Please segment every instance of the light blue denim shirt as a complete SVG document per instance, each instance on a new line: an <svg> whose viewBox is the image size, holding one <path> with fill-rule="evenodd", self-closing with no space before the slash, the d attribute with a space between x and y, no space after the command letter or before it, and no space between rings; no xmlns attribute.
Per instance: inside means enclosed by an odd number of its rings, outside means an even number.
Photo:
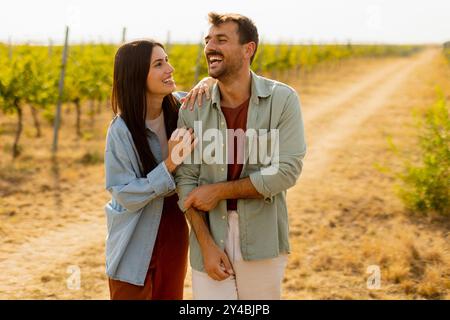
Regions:
<svg viewBox="0 0 450 320"><path fill-rule="evenodd" d="M107 133L104 162L105 166L106 188L113 198L105 206L107 222L106 255L106 273L110 278L142 286L146 276L151 258L160 222L165 197L173 193L176 187L174 179L163 162L160 144L157 135L147 127L147 138L151 149L156 159L159 164L145 177L141 177L140 172L141 163L130 132L121 116L116 116L111 122ZM179 94L174 95L179 99Z"/></svg>

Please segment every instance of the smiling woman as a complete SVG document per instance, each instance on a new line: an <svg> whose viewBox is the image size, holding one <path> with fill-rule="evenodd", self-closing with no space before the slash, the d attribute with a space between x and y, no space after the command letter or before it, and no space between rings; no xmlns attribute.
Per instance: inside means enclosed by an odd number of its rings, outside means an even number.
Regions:
<svg viewBox="0 0 450 320"><path fill-rule="evenodd" d="M116 116L112 121L108 130L105 155L106 189L112 194L112 199L105 207L107 217L108 233L106 244L106 263L111 299L182 299L184 279L187 268L188 228L184 215L177 206L178 196L174 194L175 184L172 174L179 163L173 161L171 155L174 148L178 146L183 153L177 155L181 161L189 154L196 145L191 130L176 130L179 103L172 93L175 89L175 83L172 76L174 69L169 63L163 45L154 41L141 40L128 43L119 48L115 57L112 99L113 110ZM160 248L164 247L164 255Z"/></svg>
<svg viewBox="0 0 450 320"><path fill-rule="evenodd" d="M172 75L175 69L170 65L168 57L164 50L161 46L157 45L153 50L152 55L150 70L147 79L147 88L148 86L147 97L148 99L152 99L155 95L154 93L169 94L173 92L176 87L175 82ZM155 118L155 115L150 115L150 119ZM154 109L150 108L148 111L153 111Z"/></svg>

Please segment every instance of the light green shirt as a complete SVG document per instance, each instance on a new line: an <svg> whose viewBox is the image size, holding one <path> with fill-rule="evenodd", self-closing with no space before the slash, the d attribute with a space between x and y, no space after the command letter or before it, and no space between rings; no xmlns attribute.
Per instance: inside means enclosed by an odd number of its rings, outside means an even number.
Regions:
<svg viewBox="0 0 450 320"><path fill-rule="evenodd" d="M294 185L301 173L306 149L303 122L299 99L295 90L285 84L261 77L251 72L252 82L247 121L247 132L251 129L255 129L259 138L268 134L258 129L278 129L279 152L273 155L266 164L249 160L251 138L246 141L246 158L240 178L249 177L254 186L265 199L238 199L237 210L239 217L240 243L243 259L247 261L277 257L280 253L289 253L289 230L286 197L286 190ZM199 185L208 184L227 181L227 164L225 160L218 163L193 162L193 154L188 165L187 160L177 170L175 176L180 208L185 211L183 203L189 193ZM223 142L212 138L210 144L217 141L223 149L223 155L226 160L227 135L226 121L220 107L220 92L217 84L212 87L211 99L206 101L200 108L195 104L194 111L180 109L178 123L178 127L195 128L194 121L201 121L203 133L195 129L196 136L201 139L200 135L212 128L219 130L224 138ZM220 248L224 250L228 229L227 203L223 199L209 214L210 229L213 239ZM202 252L193 229L190 236L190 260L192 268L199 271L204 271ZM202 145L197 146L197 161L209 145L207 141L203 140ZM277 166L276 174L267 174L263 169L271 166ZM209 152L215 157L215 152Z"/></svg>

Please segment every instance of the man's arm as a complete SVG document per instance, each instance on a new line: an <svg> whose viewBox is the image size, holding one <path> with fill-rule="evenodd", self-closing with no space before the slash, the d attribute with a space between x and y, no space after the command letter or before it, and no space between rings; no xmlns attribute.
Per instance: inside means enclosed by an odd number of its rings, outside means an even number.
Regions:
<svg viewBox="0 0 450 320"><path fill-rule="evenodd" d="M258 192L264 196L265 201L272 202L275 195L292 187L296 182L301 173L303 165L303 159L306 153L306 145L304 131L303 121L299 99L295 91L289 93L280 116L277 126L279 137L279 151L276 161L272 161L269 167L251 173L249 176L252 183Z"/></svg>
<svg viewBox="0 0 450 320"><path fill-rule="evenodd" d="M206 214L193 208L189 208L185 214L197 238L202 252L205 270L210 277L217 281L224 280L234 273L230 262L225 252L218 247L212 238L206 218Z"/></svg>
<svg viewBox="0 0 450 320"><path fill-rule="evenodd" d="M215 244L211 236L208 226L207 218L205 212L203 212L193 208L189 208L185 213L185 215L192 229L193 229L202 250L211 245Z"/></svg>
<svg viewBox="0 0 450 320"><path fill-rule="evenodd" d="M227 199L262 198L271 203L274 195L280 192L288 189L294 185L302 170L303 163L302 161L306 152L306 145L304 135L304 131L299 99L296 93L292 92L287 99L282 112L277 127L279 134L279 151L277 161L271 163L271 174L268 174L267 168L251 173L249 177L233 181L217 183L212 185L206 185L195 188L184 201L184 207L194 207L200 210L209 211L216 207L219 201Z"/></svg>
<svg viewBox="0 0 450 320"><path fill-rule="evenodd" d="M187 164L183 163L176 169L175 179L179 201L178 203L180 208L185 214L198 240L202 253L205 269L209 276L216 280L223 280L233 273L231 265L224 251L217 246L210 232L205 213L191 208L184 207L184 201L188 194L198 186L198 178L200 170L200 165L196 164ZM183 113L192 111L187 111L179 110L178 127L190 127L189 123L185 120ZM221 265L225 266L228 274L222 270Z"/></svg>
<svg viewBox="0 0 450 320"><path fill-rule="evenodd" d="M224 182L215 184L220 199L234 199L255 198L264 198L256 189L252 183L249 177L248 177L237 180Z"/></svg>
<svg viewBox="0 0 450 320"><path fill-rule="evenodd" d="M237 180L199 186L190 193L184 203L184 207L188 208L191 207L207 212L216 207L219 201L228 199L263 198L263 196L256 190L249 177Z"/></svg>

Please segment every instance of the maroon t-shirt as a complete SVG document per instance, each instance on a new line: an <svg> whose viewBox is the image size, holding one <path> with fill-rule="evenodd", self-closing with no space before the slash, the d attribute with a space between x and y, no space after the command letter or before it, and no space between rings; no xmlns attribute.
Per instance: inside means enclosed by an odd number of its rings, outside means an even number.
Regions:
<svg viewBox="0 0 450 320"><path fill-rule="evenodd" d="M245 136L240 135L240 138L228 131L228 165L227 180L230 181L239 179L243 166L244 158ZM221 106L221 109L225 117L227 124L227 128L235 130L242 129L245 134L249 102L250 98L249 98L236 108ZM237 199L227 199L227 210L237 210Z"/></svg>

